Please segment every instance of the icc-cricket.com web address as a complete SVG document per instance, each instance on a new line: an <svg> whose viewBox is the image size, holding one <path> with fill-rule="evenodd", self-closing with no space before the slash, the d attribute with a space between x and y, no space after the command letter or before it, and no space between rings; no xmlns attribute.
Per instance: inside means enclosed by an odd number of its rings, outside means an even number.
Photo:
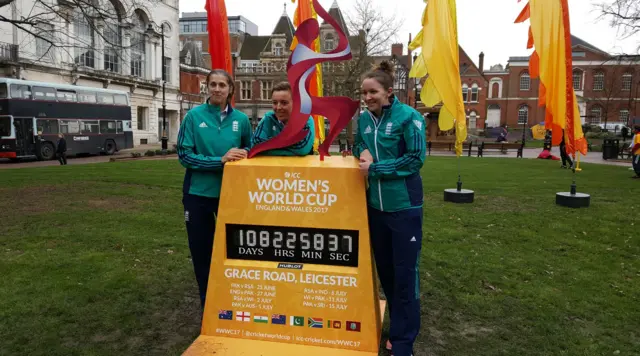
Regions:
<svg viewBox="0 0 640 356"><path fill-rule="evenodd" d="M295 336L295 342L305 342L318 344L331 345L354 347L360 347L360 341L333 339L325 339L317 337L307 337ZM291 336L280 334L274 334L262 332L255 332L245 331L242 336L251 337L255 337L269 339L282 340L291 341ZM216 332L220 334L239 335L242 331L231 329L217 328Z"/></svg>

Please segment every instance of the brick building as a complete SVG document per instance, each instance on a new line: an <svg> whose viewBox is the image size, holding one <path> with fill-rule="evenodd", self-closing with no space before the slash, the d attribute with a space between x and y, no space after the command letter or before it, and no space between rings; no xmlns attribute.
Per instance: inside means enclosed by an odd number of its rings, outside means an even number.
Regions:
<svg viewBox="0 0 640 356"><path fill-rule="evenodd" d="M182 119L190 109L203 103L208 95L206 77L210 70L208 69L203 55L198 46L193 41L189 41L184 44L180 53L180 91L179 95L180 105L180 118Z"/></svg>
<svg viewBox="0 0 640 356"><path fill-rule="evenodd" d="M617 56L611 55L572 35L573 61L573 83L583 124L603 125L607 123L607 128L614 130L616 125L626 124L630 117L640 116L640 108L638 104L640 97L640 56ZM511 57L506 67L497 64L483 73L489 84L486 101L487 107L487 127L493 127L505 124L509 126L526 125L530 127L544 121L545 117L544 107L538 107L539 80L529 78L529 57Z"/></svg>

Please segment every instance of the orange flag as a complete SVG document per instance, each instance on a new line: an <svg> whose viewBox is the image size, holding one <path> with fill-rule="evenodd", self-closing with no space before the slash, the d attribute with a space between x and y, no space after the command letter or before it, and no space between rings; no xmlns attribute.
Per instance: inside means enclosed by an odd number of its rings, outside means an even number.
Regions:
<svg viewBox="0 0 640 356"><path fill-rule="evenodd" d="M530 59L530 70L532 77L538 77L540 81L540 105L545 104L545 128L552 130L552 141L554 145L560 144L564 130L564 135L567 153L575 156L576 152L587 155L587 142L583 134L577 100L573 87L572 76L572 53L571 36L568 0L530 0L514 22L519 23L530 19L530 33L528 37L528 47L532 46L535 50Z"/></svg>
<svg viewBox="0 0 640 356"><path fill-rule="evenodd" d="M206 0L205 9L207 13L207 21L209 41L209 49L212 69L223 69L233 76L233 65L231 55L229 29L226 8L224 0ZM232 102L233 105L233 97Z"/></svg>
<svg viewBox="0 0 640 356"><path fill-rule="evenodd" d="M317 14L313 6L312 0L299 0L298 5L294 14L294 18L293 25L297 28L305 21L309 19L317 19ZM323 95L322 68L320 64L317 64L315 73L311 78L309 92L312 96L322 97ZM317 151L319 146L325 140L325 130L324 117L317 115L313 115L315 126L314 151ZM313 43L312 50L316 52L320 52L320 40L318 37ZM298 44L297 37L294 37L291 47L292 52ZM292 0L292 4L296 2L296 0Z"/></svg>

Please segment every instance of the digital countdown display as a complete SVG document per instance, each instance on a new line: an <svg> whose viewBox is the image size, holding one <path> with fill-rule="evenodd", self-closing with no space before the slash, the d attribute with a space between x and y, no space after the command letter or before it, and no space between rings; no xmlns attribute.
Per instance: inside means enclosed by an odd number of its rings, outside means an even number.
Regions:
<svg viewBox="0 0 640 356"><path fill-rule="evenodd" d="M255 355L258 349L261 356L303 355L308 356L372 356L378 353L385 305L379 299L369 237L365 185L357 160L352 157L327 157L321 162L317 156L301 157L259 157L226 164L223 178L201 335L183 354L189 356L211 355L222 356Z"/></svg>
<svg viewBox="0 0 640 356"><path fill-rule="evenodd" d="M282 227L253 225L226 224L227 258L232 259L281 262L307 263L336 266L358 267L359 235L358 230L349 230L310 228Z"/></svg>

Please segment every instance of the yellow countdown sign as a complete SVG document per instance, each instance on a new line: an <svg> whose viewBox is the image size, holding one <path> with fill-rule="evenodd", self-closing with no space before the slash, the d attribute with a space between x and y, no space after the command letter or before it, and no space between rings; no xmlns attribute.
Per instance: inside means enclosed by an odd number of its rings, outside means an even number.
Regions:
<svg viewBox="0 0 640 356"><path fill-rule="evenodd" d="M321 162L317 156L302 157L260 157L225 165L224 176L201 334L183 355L278 355L378 355L384 306L379 300L370 244L364 181L353 157L327 157Z"/></svg>

